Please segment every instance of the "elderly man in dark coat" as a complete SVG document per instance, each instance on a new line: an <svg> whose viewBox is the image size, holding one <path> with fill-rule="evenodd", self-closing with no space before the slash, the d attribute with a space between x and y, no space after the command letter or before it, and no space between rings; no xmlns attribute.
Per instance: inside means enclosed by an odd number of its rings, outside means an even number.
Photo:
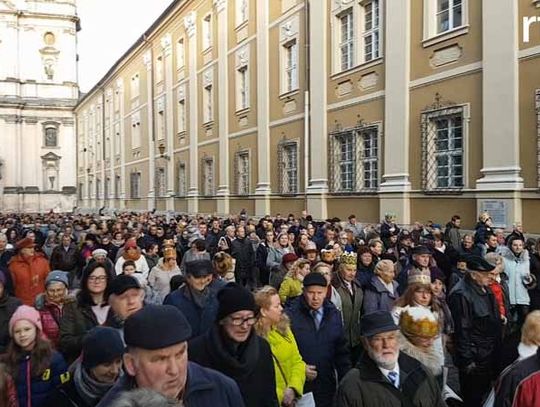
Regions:
<svg viewBox="0 0 540 407"><path fill-rule="evenodd" d="M372 313L364 315L361 320L361 334L365 351L357 367L350 370L340 384L336 395L335 406L340 407L369 407L374 406L397 407L440 407L445 406L439 387L435 379L419 361L399 351L398 328L389 312L383 311L377 311Z"/></svg>
<svg viewBox="0 0 540 407"><path fill-rule="evenodd" d="M341 314L333 304L326 298L327 288L327 280L321 273L313 272L306 276L303 282L303 294L291 302L290 306L286 311L291 320L291 325L300 353L308 368L306 373L307 381L303 392L313 392L317 407L328 407L332 405L332 400L335 394L336 386L336 378L341 379L351 367L350 357L344 332Z"/></svg>

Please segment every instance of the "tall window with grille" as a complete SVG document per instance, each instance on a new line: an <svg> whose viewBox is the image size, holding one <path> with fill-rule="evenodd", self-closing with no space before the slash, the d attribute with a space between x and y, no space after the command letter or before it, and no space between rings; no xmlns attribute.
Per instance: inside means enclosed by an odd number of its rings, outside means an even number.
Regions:
<svg viewBox="0 0 540 407"><path fill-rule="evenodd" d="M178 168L178 196L183 197L187 196L187 176L186 167L185 163L179 163Z"/></svg>
<svg viewBox="0 0 540 407"><path fill-rule="evenodd" d="M283 45L284 54L285 82L285 92L290 92L298 88L298 50L297 41L293 40Z"/></svg>
<svg viewBox="0 0 540 407"><path fill-rule="evenodd" d="M340 66L342 71L352 68L354 64L354 21L352 8L351 8L338 15L340 30L339 51L340 49Z"/></svg>
<svg viewBox="0 0 540 407"><path fill-rule="evenodd" d="M330 150L329 155L330 169L329 173L331 174L330 187L332 192L339 193L373 192L377 190L379 182L379 130L378 126L361 126L359 127L337 132L331 134L329 146Z"/></svg>
<svg viewBox="0 0 540 407"><path fill-rule="evenodd" d="M363 35L364 45L364 62L368 62L374 59L379 58L380 54L380 4L379 0L372 0L364 5L364 31Z"/></svg>
<svg viewBox="0 0 540 407"><path fill-rule="evenodd" d="M248 195L250 191L250 166L249 151L241 151L236 153L235 162L235 177L237 193L239 195Z"/></svg>
<svg viewBox="0 0 540 407"><path fill-rule="evenodd" d="M282 194L294 194L298 193L298 143L294 141L284 141L279 144L278 149L279 177L279 189Z"/></svg>
<svg viewBox="0 0 540 407"><path fill-rule="evenodd" d="M437 2L436 16L437 28L437 33L442 33L453 29L459 27L463 25L463 0L436 0Z"/></svg>
<svg viewBox="0 0 540 407"><path fill-rule="evenodd" d="M237 69L237 110L243 110L249 108L249 77L248 64L242 66Z"/></svg>
<svg viewBox="0 0 540 407"><path fill-rule="evenodd" d="M141 173L139 172L132 172L130 175L130 198L133 199L137 199L141 197L140 195L140 191Z"/></svg>
<svg viewBox="0 0 540 407"><path fill-rule="evenodd" d="M213 85L209 84L203 88L203 118L205 123L211 122L213 119L213 91L212 86Z"/></svg>
<svg viewBox="0 0 540 407"><path fill-rule="evenodd" d="M164 197L166 194L166 175L165 168L161 167L157 167L159 168L156 168L155 177L155 181L157 196L160 197Z"/></svg>
<svg viewBox="0 0 540 407"><path fill-rule="evenodd" d="M463 107L451 107L443 109L427 112L422 115L422 153L423 175L423 187L425 191L439 192L458 190L464 188L464 112Z"/></svg>
<svg viewBox="0 0 540 407"><path fill-rule="evenodd" d="M202 162L203 188L203 195L209 197L214 195L214 160L211 158L203 158Z"/></svg>

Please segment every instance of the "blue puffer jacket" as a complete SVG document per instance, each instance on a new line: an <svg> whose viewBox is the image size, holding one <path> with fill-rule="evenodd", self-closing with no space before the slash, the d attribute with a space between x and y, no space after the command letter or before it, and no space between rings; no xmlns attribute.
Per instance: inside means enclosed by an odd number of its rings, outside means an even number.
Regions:
<svg viewBox="0 0 540 407"><path fill-rule="evenodd" d="M213 283L208 288L210 291L205 307L201 307L195 303L193 299L187 284L185 284L167 296L164 301L164 305L172 305L178 308L184 314L191 326L192 330L192 337L196 337L208 332L215 322L218 310L218 306L217 293L222 286L218 283Z"/></svg>
<svg viewBox="0 0 540 407"><path fill-rule="evenodd" d="M31 364L30 353L23 357L20 363L16 382L18 399L20 407L38 407L42 406L49 395L55 388L69 380L69 373L67 373L67 366L62 356L59 352L53 351L51 361L49 366L40 377L31 377ZM30 401L28 400L30 395Z"/></svg>
<svg viewBox="0 0 540 407"><path fill-rule="evenodd" d="M302 358L307 365L316 365L317 373L316 379L305 384L304 393L313 391L317 407L327 407L332 406L332 402L336 389L336 372L339 381L347 373L351 366L343 328L341 314L333 304L326 299L323 305L323 316L319 330L316 329L314 319L310 313L310 309L302 295L291 301L286 311L291 320L291 328L295 337Z"/></svg>

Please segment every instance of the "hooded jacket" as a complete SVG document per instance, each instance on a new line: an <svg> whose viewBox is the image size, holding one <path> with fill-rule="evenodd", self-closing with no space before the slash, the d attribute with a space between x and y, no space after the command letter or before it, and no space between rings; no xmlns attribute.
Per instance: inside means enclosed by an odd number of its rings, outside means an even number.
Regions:
<svg viewBox="0 0 540 407"><path fill-rule="evenodd" d="M507 247L502 247L500 252L503 257L505 267L504 271L508 278L508 284L510 303L512 305L530 305L530 299L528 291L524 284L524 280L530 275L530 267L529 254L527 250L523 251L519 257Z"/></svg>

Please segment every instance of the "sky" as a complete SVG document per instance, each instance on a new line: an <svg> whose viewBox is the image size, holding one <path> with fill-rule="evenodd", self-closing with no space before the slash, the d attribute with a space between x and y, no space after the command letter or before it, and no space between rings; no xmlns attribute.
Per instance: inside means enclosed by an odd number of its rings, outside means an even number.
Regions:
<svg viewBox="0 0 540 407"><path fill-rule="evenodd" d="M81 92L87 92L101 79L110 68L144 32L170 4L172 0L78 0L77 4L82 30L78 33L79 75L79 84Z"/></svg>

